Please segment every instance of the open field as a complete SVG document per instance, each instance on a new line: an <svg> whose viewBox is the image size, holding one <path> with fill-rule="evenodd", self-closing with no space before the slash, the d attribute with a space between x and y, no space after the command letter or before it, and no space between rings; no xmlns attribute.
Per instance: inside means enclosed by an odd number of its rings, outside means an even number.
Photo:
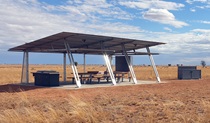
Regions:
<svg viewBox="0 0 210 123"><path fill-rule="evenodd" d="M119 123L165 123L210 123L210 67L203 68L199 67L202 71L202 80L176 80L177 76L177 67L167 67L159 66L158 69L160 76L162 80L167 80L168 83L155 84L149 85L141 85L125 86L82 89L69 90L50 88L14 85L10 83L19 83L20 81L21 65L0 65L1 76L0 81L1 81L0 90L0 123L10 123L17 122L15 123L32 122L40 123L49 122L64 122L62 123L87 122L97 123L99 122L110 123L114 122ZM138 79L147 80L155 80L155 77L151 67L146 67L138 66L134 68ZM49 69L58 71L62 73L62 65L30 65L30 72L34 72L38 70L44 70ZM105 66L88 66L86 70L105 70ZM79 71L82 71L82 66L79 66ZM29 80L33 81L32 74Z"/></svg>
<svg viewBox="0 0 210 123"><path fill-rule="evenodd" d="M1 80L0 84L19 83L20 83L21 77L21 72L22 70L21 65L0 65L0 80ZM155 75L151 66L134 66L134 70L136 74L137 79L142 80L156 80ZM61 77L60 80L61 81L64 79L62 78L63 72L63 66L61 65L30 65L29 68L30 82L33 82L34 80L32 73L37 71L40 70L54 70L59 72ZM175 66L158 66L157 68L161 79L164 80L176 80L177 78L177 67ZM88 65L90 66L86 66L86 71L93 71L95 70L100 71L104 71L106 70L106 66L102 65ZM202 79L210 79L210 66L203 68L199 66L197 68L202 70ZM72 76L71 74L72 72L70 66L67 66L67 76ZM81 65L78 66L78 71L81 72L83 72L83 66Z"/></svg>

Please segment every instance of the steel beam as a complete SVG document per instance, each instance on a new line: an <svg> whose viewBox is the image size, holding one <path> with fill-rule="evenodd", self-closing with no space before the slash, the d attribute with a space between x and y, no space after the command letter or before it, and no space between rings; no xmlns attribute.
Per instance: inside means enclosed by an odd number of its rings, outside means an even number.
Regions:
<svg viewBox="0 0 210 123"><path fill-rule="evenodd" d="M72 71L76 82L77 87L80 88L81 87L81 83L79 77L77 69L75 65L74 59L72 54L71 49L69 45L65 40L64 42L66 49L69 59L71 67L72 67Z"/></svg>
<svg viewBox="0 0 210 123"><path fill-rule="evenodd" d="M66 53L64 53L63 56L63 81L66 82Z"/></svg>
<svg viewBox="0 0 210 123"><path fill-rule="evenodd" d="M119 44L113 44L115 45L110 45L105 47L105 48L109 48L117 46L119 46ZM134 42L136 40L132 40L132 41L123 42L123 44L128 44Z"/></svg>
<svg viewBox="0 0 210 123"><path fill-rule="evenodd" d="M135 85L136 83L137 85L137 80L134 72L133 67L130 60L129 59L127 52L125 48L125 45L124 44L120 45L122 46L122 49L127 63L129 68L132 79Z"/></svg>
<svg viewBox="0 0 210 123"><path fill-rule="evenodd" d="M116 85L116 81L115 78L111 65L110 59L105 50L104 45L101 41L101 49L104 50L103 54L107 68L111 79L113 85Z"/></svg>
<svg viewBox="0 0 210 123"><path fill-rule="evenodd" d="M149 47L146 47L148 53L151 63L152 66L155 73L156 77L158 83L161 82L157 69L152 55L150 52L150 51Z"/></svg>
<svg viewBox="0 0 210 123"><path fill-rule="evenodd" d="M25 51L23 55L22 71L21 79L21 83L29 83L29 59L28 52Z"/></svg>
<svg viewBox="0 0 210 123"><path fill-rule="evenodd" d="M83 61L84 59L83 64L83 71L85 74L86 70L86 54L84 52L84 54L83 58L84 56Z"/></svg>
<svg viewBox="0 0 210 123"><path fill-rule="evenodd" d="M115 39L111 37L103 40L98 40L94 42L90 43L77 46L75 46L79 48L86 47L93 45L100 44L100 42L107 42L112 40Z"/></svg>

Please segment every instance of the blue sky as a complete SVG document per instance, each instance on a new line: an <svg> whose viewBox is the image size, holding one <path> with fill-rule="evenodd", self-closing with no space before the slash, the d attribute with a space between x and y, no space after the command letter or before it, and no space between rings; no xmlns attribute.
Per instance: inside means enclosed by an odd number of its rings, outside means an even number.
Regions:
<svg viewBox="0 0 210 123"><path fill-rule="evenodd" d="M22 63L23 53L8 52L7 50L12 47L39 39L40 38L60 32L66 31L82 33L95 34L110 36L157 41L168 43L166 45L158 46L152 48L151 51L162 53L158 56L154 56L155 60L158 65L171 64L199 65L201 60L206 61L207 65L210 65L210 15L210 0L159 0L78 0L0 0L0 64L6 63L9 64L17 64ZM58 54L54 55L50 54L40 54L32 53L30 56L30 63L38 64L43 63L62 64L62 55ZM96 58L98 64L103 64L104 62L102 57L96 56L87 56L87 62L91 64L95 64ZM146 56L139 56L134 59L134 64L149 64L149 58ZM75 60L82 64L82 56L76 55ZM146 49L142 49L142 51L146 51Z"/></svg>

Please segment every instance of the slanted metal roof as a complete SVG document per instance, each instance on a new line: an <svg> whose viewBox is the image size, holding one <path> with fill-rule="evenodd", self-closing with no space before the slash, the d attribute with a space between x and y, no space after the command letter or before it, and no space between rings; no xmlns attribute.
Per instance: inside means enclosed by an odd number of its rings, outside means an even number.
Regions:
<svg viewBox="0 0 210 123"><path fill-rule="evenodd" d="M130 51L139 49L158 45L165 44L166 43L141 40L122 38L114 37L97 35L87 34L78 33L66 32L62 32L40 39L36 40L32 42L28 43L9 49L9 51L15 51L22 52L26 51L31 52L37 52L58 53L64 53L66 52L66 48L64 42L66 41L69 45L71 48L72 53L76 53L97 54L102 54L101 43L103 43L105 50L109 54L122 53L122 49L121 45L124 44L125 46L126 51Z"/></svg>

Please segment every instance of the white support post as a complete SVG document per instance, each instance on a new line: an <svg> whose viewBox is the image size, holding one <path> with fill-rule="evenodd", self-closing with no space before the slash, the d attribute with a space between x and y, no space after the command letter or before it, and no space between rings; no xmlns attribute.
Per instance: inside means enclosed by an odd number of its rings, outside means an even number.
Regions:
<svg viewBox="0 0 210 123"><path fill-rule="evenodd" d="M66 53L64 53L63 56L64 56L63 59L63 81L66 82Z"/></svg>
<svg viewBox="0 0 210 123"><path fill-rule="evenodd" d="M84 52L84 57L83 61L84 59L83 64L83 70L85 74L86 70L86 54Z"/></svg>
<svg viewBox="0 0 210 123"><path fill-rule="evenodd" d="M115 84L116 86L116 82L114 74L111 66L110 59L105 50L103 43L101 43L101 47L103 51L104 49L103 54L107 68L112 82L114 86Z"/></svg>
<svg viewBox="0 0 210 123"><path fill-rule="evenodd" d="M136 83L137 85L137 80L134 72L133 67L129 59L127 52L126 52L124 44L120 45L122 46L123 52L127 63L129 68L132 79L135 85Z"/></svg>
<svg viewBox="0 0 210 123"><path fill-rule="evenodd" d="M113 60L111 55L109 56L111 67L113 66L112 61Z"/></svg>
<svg viewBox="0 0 210 123"><path fill-rule="evenodd" d="M25 51L23 57L22 69L21 82L22 83L29 83L29 59L28 52Z"/></svg>
<svg viewBox="0 0 210 123"><path fill-rule="evenodd" d="M26 52L26 83L29 83L29 54L30 53Z"/></svg>
<svg viewBox="0 0 210 123"><path fill-rule="evenodd" d="M77 69L75 65L73 56L71 51L70 48L69 44L65 41L64 43L66 48L66 49L69 59L72 69L76 83L76 84L78 88L81 87L81 83L79 77Z"/></svg>
<svg viewBox="0 0 210 123"><path fill-rule="evenodd" d="M150 60L154 71L156 76L157 82L160 83L161 82L157 69L152 55L150 51L149 47L146 47Z"/></svg>

